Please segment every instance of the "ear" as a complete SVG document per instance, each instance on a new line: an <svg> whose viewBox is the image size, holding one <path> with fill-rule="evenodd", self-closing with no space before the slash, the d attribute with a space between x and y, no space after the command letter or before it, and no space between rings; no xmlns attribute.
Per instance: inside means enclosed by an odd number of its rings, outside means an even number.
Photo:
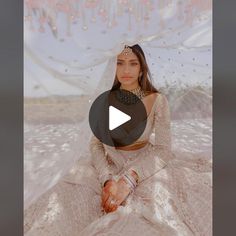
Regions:
<svg viewBox="0 0 236 236"><path fill-rule="evenodd" d="M142 77L143 74L142 71L139 73L139 77Z"/></svg>

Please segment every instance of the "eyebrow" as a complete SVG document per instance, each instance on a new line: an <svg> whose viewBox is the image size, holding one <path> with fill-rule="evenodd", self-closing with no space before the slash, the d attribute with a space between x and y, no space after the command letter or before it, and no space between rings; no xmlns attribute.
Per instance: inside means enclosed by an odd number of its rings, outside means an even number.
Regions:
<svg viewBox="0 0 236 236"><path fill-rule="evenodd" d="M138 63L138 59L132 59L130 60L128 61L137 61ZM126 60L118 59L116 60L120 61L124 61Z"/></svg>

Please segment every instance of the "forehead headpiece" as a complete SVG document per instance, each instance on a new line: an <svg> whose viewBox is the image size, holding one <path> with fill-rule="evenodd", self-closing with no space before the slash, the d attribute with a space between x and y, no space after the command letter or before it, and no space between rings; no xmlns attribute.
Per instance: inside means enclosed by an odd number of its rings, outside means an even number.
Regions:
<svg viewBox="0 0 236 236"><path fill-rule="evenodd" d="M124 50L123 48L122 54L126 56L130 55L132 52L132 48L127 45L125 45Z"/></svg>

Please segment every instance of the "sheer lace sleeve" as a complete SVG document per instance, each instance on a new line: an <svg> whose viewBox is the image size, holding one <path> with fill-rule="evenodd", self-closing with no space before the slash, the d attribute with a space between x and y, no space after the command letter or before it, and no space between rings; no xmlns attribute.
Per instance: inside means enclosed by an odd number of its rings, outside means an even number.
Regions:
<svg viewBox="0 0 236 236"><path fill-rule="evenodd" d="M155 139L154 144L152 144L142 156L128 168L134 170L138 174L140 183L144 180L157 172L167 165L167 162L172 158L171 145L170 119L170 113L167 98L162 94L158 94L158 102L157 100L154 116Z"/></svg>
<svg viewBox="0 0 236 236"><path fill-rule="evenodd" d="M90 147L92 163L93 165L97 171L98 172L99 180L102 186L103 186L104 182L110 178L111 178L111 173L109 169L109 165L106 157L107 155L103 145L95 136L92 136L91 140L90 141Z"/></svg>

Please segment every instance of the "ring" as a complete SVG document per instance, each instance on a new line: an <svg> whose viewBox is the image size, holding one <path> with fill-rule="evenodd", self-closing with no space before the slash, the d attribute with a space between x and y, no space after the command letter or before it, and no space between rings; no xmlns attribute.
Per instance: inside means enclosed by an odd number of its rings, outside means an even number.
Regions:
<svg viewBox="0 0 236 236"><path fill-rule="evenodd" d="M112 197L110 197L111 201L110 199L110 204L113 205L117 205L117 200L116 199L112 199Z"/></svg>
<svg viewBox="0 0 236 236"><path fill-rule="evenodd" d="M110 202L112 205L116 203L116 201L115 200L111 200Z"/></svg>

